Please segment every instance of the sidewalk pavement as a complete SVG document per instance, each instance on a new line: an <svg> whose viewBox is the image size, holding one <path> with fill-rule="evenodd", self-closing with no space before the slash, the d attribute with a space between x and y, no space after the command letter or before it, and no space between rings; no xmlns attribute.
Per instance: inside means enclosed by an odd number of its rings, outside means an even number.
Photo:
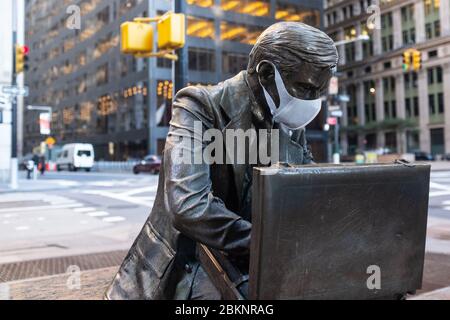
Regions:
<svg viewBox="0 0 450 320"><path fill-rule="evenodd" d="M432 162L427 162L430 163L432 167L432 171L450 171L450 161L436 161Z"/></svg>

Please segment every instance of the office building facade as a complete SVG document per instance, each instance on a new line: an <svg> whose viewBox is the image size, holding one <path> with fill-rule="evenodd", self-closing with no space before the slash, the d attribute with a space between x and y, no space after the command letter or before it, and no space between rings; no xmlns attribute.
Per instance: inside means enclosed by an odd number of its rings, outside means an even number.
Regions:
<svg viewBox="0 0 450 320"><path fill-rule="evenodd" d="M172 62L164 59L142 59L120 54L120 24L136 17L154 17L173 9L171 0L84 0L80 1L42 0L28 0L26 8L26 42L30 47L30 69L25 77L30 89L29 105L52 105L52 134L59 144L74 142L94 143L98 160L122 160L141 157L147 153L158 154L162 152L169 125L174 87L172 81ZM301 21L319 27L321 26L321 1L275 0L185 0L184 9L187 19L187 44L185 50L188 84L215 84L234 75L247 67L248 54L260 33L267 27L277 21ZM39 133L38 117L37 113L27 112L25 119L25 150L29 151L44 139ZM326 136L321 130L323 124L319 123L308 132L314 149L316 144L320 157L324 154ZM67 29L67 7L77 5L81 12L81 29Z"/></svg>
<svg viewBox="0 0 450 320"><path fill-rule="evenodd" d="M450 73L450 0L386 0L377 2L368 0L325 0L324 24L328 34L337 41L352 41L363 35L370 35L370 41L355 41L339 46L339 50L341 58L339 67L340 87L341 93L349 95L350 101L342 104L343 111L341 139L342 152L347 155L382 148L389 152L398 153L412 152L420 150L438 155L450 153ZM419 50L421 54L421 68L415 71L404 67L404 52L409 49Z"/></svg>

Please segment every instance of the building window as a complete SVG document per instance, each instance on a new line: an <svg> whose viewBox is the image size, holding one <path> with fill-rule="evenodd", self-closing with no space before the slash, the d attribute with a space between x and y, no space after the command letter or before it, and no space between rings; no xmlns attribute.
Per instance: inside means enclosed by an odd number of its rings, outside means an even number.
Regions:
<svg viewBox="0 0 450 320"><path fill-rule="evenodd" d="M439 11L440 7L440 0L424 0L425 14L425 24L426 38L431 39L436 37L440 37L441 34L440 17Z"/></svg>
<svg viewBox="0 0 450 320"><path fill-rule="evenodd" d="M367 26L366 22L362 22L360 25L361 31L361 35L365 35L370 36L370 41L364 41L362 42L363 58L367 58L368 57L373 56L373 41L372 39L373 37L369 35L371 31Z"/></svg>
<svg viewBox="0 0 450 320"><path fill-rule="evenodd" d="M442 84L443 82L443 70L441 66L427 69L427 73L428 83L430 85L437 83L435 84Z"/></svg>
<svg viewBox="0 0 450 320"><path fill-rule="evenodd" d="M188 55L189 55L189 70L196 71L200 71L215 72L215 52L213 49L209 49L190 47Z"/></svg>
<svg viewBox="0 0 450 320"><path fill-rule="evenodd" d="M186 30L187 35L191 37L216 39L215 38L215 33L214 22L211 20L202 19L191 16L188 16L187 23L187 32Z"/></svg>
<svg viewBox="0 0 450 320"><path fill-rule="evenodd" d="M403 45L406 45L415 43L415 28L414 9L414 5L412 4L410 5L405 6L401 8L402 25Z"/></svg>
<svg viewBox="0 0 450 320"><path fill-rule="evenodd" d="M355 61L356 54L356 50L355 43L345 44L345 54L346 62L351 62ZM356 29L354 26L344 29L344 34L345 40L354 40L356 37Z"/></svg>
<svg viewBox="0 0 450 320"><path fill-rule="evenodd" d="M395 77L386 77L388 78L383 78L384 103L384 108L385 118L388 119L394 119L397 117L396 102L396 91L395 93L396 86Z"/></svg>
<svg viewBox="0 0 450 320"><path fill-rule="evenodd" d="M97 86L100 86L106 84L108 81L108 64L105 64L97 68L96 76L95 74L96 82Z"/></svg>
<svg viewBox="0 0 450 320"><path fill-rule="evenodd" d="M222 69L224 73L235 74L236 74L245 69L246 69L248 62L248 56L247 54L228 52L223 52L223 60L222 58L223 64Z"/></svg>
<svg viewBox="0 0 450 320"><path fill-rule="evenodd" d="M275 18L278 20L298 22L302 22L309 25L316 27L320 27L320 11L316 10L304 8L292 5L282 4L278 3L275 15Z"/></svg>
<svg viewBox="0 0 450 320"><path fill-rule="evenodd" d="M160 68L171 69L172 67L172 60L160 58L157 58L157 67Z"/></svg>
<svg viewBox="0 0 450 320"><path fill-rule="evenodd" d="M428 58L430 59L439 57L438 56L438 52L437 50L433 50L428 52Z"/></svg>
<svg viewBox="0 0 450 320"><path fill-rule="evenodd" d="M246 14L254 16L268 16L270 12L270 5L268 0L238 0L240 1L232 0L221 0L221 6L222 10L227 11L231 11L236 12L242 14Z"/></svg>
<svg viewBox="0 0 450 320"><path fill-rule="evenodd" d="M393 26L392 13L390 12L385 14L384 13L381 17L382 31L382 46L383 52L385 52L393 50Z"/></svg>
<svg viewBox="0 0 450 320"><path fill-rule="evenodd" d="M385 145L388 150L389 148L389 152L391 153L395 153L397 150L397 137L396 132L387 132L385 135Z"/></svg>
<svg viewBox="0 0 450 320"><path fill-rule="evenodd" d="M368 123L376 121L376 117L375 96L375 83L372 79L371 81L365 81L364 84L364 91L365 109L365 113L366 123Z"/></svg>
<svg viewBox="0 0 450 320"><path fill-rule="evenodd" d="M213 6L214 4L214 0L186 0L187 4L189 5L193 5L201 7L205 7L208 8Z"/></svg>
<svg viewBox="0 0 450 320"><path fill-rule="evenodd" d="M172 81L167 80L159 80L157 84L157 104L156 121L157 125L161 127L168 127L171 119L172 111L173 87Z"/></svg>
<svg viewBox="0 0 450 320"><path fill-rule="evenodd" d="M262 33L263 29L258 27L242 25L226 22L221 22L221 40L226 41L234 41L243 43L251 45L255 44L258 37Z"/></svg>

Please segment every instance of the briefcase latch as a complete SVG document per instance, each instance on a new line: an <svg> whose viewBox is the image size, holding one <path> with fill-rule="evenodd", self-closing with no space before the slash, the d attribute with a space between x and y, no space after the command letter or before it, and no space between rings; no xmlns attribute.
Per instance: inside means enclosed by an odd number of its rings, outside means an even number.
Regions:
<svg viewBox="0 0 450 320"><path fill-rule="evenodd" d="M409 167L415 167L415 164L408 161L404 159L396 159L394 163L397 164L403 165Z"/></svg>

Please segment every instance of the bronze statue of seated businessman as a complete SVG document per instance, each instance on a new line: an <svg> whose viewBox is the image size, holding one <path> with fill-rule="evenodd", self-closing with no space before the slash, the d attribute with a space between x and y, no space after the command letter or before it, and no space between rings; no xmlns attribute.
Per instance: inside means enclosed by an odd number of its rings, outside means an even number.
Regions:
<svg viewBox="0 0 450 320"><path fill-rule="evenodd" d="M329 82L338 60L338 54L333 41L323 32L305 24L292 22L281 22L271 26L261 34L250 54L248 68L232 78L212 87L188 87L178 92L174 100L172 119L165 147L157 194L153 210L106 293L106 299L205 299L214 300L224 298L206 272L199 259L197 249L198 244L223 252L236 267L244 272L248 267L251 231L251 192L253 167L274 164L265 162L260 159L250 162L254 152L246 152L239 161L206 161L235 153L235 146L220 140L217 134L231 131L241 133L253 129L257 132L279 131L279 161L294 164L310 164L313 159L305 138L305 128L320 112L322 104L321 97L328 88ZM224 146L224 152L209 152L212 144ZM262 136L257 135L256 151L263 147ZM212 132L206 139L199 132Z"/></svg>

